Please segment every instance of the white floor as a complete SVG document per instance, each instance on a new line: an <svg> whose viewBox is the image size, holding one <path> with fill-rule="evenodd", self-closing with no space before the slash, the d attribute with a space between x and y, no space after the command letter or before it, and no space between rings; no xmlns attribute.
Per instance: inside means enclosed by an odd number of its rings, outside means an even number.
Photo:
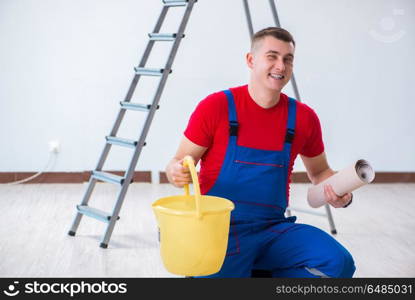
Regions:
<svg viewBox="0 0 415 300"><path fill-rule="evenodd" d="M150 205L156 199L169 195L180 194L181 190L168 185L137 183L131 185L121 212L121 218L117 223L108 249L99 248L99 244L106 225L88 217L83 217L76 236L71 238L67 234L75 214L75 207L81 200L86 184L30 184L14 186L0 185L0 277L176 277L164 270L160 257L156 231L157 227ZM363 187L355 192L354 203L348 209L332 209L338 233L336 237L353 255L357 266L356 277L415 277L415 184L374 184ZM118 189L111 184L98 184L89 205L110 211ZM305 196L308 184L293 184L291 199L293 207L307 208ZM298 222L307 223L329 231L327 218L297 212L293 213L298 216Z"/></svg>

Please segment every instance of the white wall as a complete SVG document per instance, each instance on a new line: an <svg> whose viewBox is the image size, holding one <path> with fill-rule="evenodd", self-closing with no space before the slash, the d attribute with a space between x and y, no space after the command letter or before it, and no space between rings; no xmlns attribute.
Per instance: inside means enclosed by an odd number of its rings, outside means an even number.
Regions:
<svg viewBox="0 0 415 300"><path fill-rule="evenodd" d="M57 139L61 142L61 153L52 171L78 171L94 169L104 144L104 136L108 134L133 76L133 67L138 64L147 40L147 33L151 31L161 9L161 1L127 0L0 0L0 172L35 171L42 169L48 157L48 140ZM297 42L295 73L302 97L319 115L322 124L327 156L332 167L338 170L358 158L367 158L377 171L415 171L414 104L415 0L279 0L277 4L282 25L292 32ZM244 84L249 76L244 61L244 55L249 46L248 32L241 0L199 0L196 4L161 101L161 108L157 113L136 170L162 170L175 151L190 114L198 102L210 93L232 86ZM250 0L256 30L273 24L266 0ZM144 113L131 112L119 135L128 138L137 138ZM130 150L114 151L105 169L125 169L128 163ZM143 88L139 86L133 99L137 102L149 102L153 93L150 80L143 80ZM150 59L148 66L156 67L164 65L168 49L164 43ZM173 17L168 19L163 32L174 32L177 27ZM299 159L295 170L304 170ZM291 87L285 91L292 96Z"/></svg>

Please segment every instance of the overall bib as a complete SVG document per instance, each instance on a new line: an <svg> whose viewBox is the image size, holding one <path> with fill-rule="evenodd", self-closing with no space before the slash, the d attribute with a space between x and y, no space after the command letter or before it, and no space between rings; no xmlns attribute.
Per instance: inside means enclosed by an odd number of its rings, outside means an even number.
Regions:
<svg viewBox="0 0 415 300"><path fill-rule="evenodd" d="M230 90L223 91L227 95L230 129L228 146L220 173L213 187L206 194L221 197L232 200L236 208L232 211L227 253L224 264L219 272L205 277L251 277L251 269L262 269L272 271L274 277L351 277L355 270L352 257L338 242L325 232L309 225L295 223L296 217L285 218L285 212L288 202L287 192L289 167L292 142L294 138L296 119L296 100L289 98L285 141L282 151L261 150L237 145L238 123L233 94Z"/></svg>

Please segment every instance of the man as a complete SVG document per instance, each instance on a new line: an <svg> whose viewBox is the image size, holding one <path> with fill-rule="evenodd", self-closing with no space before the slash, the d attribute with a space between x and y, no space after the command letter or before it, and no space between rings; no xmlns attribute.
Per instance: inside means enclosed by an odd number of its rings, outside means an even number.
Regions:
<svg viewBox="0 0 415 300"><path fill-rule="evenodd" d="M251 73L248 85L237 87L210 95L201 101L192 115L177 152L166 168L168 180L178 188L191 182L189 171L182 166L184 156L191 155L196 163L201 159L200 182L202 194L218 196L232 200L236 206L232 214L227 253L224 264L219 272L207 277L250 277L252 269L271 270L273 277L352 277L355 270L354 262L349 252L332 237L321 230L309 225L295 223L296 217L284 217L288 201L290 176L296 156L300 154L312 183L317 184L335 173L329 166L325 156L320 125L317 115L310 107L286 96L281 91L292 76L295 45L295 41L289 32L281 28L271 27L257 32L252 39L251 51L246 55L246 61ZM352 194L337 196L331 186L325 186L326 202L337 208L344 207L351 203Z"/></svg>

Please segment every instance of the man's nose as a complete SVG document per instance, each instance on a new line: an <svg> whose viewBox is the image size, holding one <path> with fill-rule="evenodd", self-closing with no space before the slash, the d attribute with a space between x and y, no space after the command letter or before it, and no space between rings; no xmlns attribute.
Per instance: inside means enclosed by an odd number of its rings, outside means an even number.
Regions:
<svg viewBox="0 0 415 300"><path fill-rule="evenodd" d="M274 68L282 72L286 71L285 70L285 64L283 60L281 59L277 59L274 65Z"/></svg>

